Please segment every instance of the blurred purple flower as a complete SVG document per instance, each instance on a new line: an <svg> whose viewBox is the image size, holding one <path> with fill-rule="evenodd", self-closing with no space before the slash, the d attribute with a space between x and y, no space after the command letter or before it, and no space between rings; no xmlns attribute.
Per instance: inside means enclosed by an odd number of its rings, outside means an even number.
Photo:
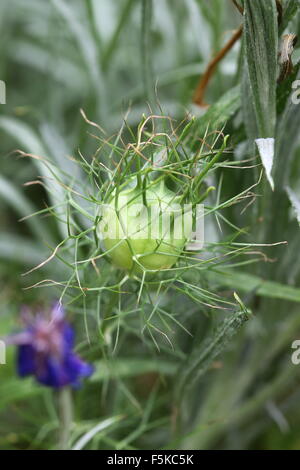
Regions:
<svg viewBox="0 0 300 470"><path fill-rule="evenodd" d="M92 374L94 370L92 366L86 363L78 356L73 352L74 344L74 330L65 320L63 307L57 302L53 307L49 315L45 314L39 314L33 317L27 309L23 309L22 314L22 318L26 327L25 330L8 338L5 343L15 344L19 346L17 363L19 376L24 377L30 375L34 375L38 382L44 385L57 388L69 385L75 387L79 386L81 378L86 377Z"/></svg>

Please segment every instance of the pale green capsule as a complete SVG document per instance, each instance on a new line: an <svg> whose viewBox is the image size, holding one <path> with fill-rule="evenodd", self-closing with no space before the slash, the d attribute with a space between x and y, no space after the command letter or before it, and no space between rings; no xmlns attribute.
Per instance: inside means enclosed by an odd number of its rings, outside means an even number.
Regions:
<svg viewBox="0 0 300 470"><path fill-rule="evenodd" d="M98 228L99 234L103 239L105 247L111 259L116 266L131 271L138 271L144 269L156 271L170 268L175 264L192 232L192 214L184 214L179 197L165 186L163 181L152 185L143 192L136 187L120 191L118 195L114 194L103 212L101 221Z"/></svg>

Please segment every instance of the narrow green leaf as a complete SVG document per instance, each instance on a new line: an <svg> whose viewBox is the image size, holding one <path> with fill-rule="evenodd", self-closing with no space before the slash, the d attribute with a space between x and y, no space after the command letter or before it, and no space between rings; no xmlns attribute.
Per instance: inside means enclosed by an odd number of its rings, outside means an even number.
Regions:
<svg viewBox="0 0 300 470"><path fill-rule="evenodd" d="M8 205L13 208L18 215L22 217L30 215L36 211L36 207L32 204L12 182L0 175L0 198L5 200ZM38 239L50 241L52 240L52 237L44 223L40 221L37 217L31 217L26 222Z"/></svg>
<svg viewBox="0 0 300 470"><path fill-rule="evenodd" d="M274 137L276 121L276 90L277 68L278 40L278 27L277 12L275 0L245 0L244 29L245 39L246 59L249 72L250 83L253 100L258 130L259 134L255 137L262 137L260 138Z"/></svg>
<svg viewBox="0 0 300 470"><path fill-rule="evenodd" d="M249 143L252 147L252 152L254 149L254 141L259 134L255 111L255 106L252 92L248 65L246 60L243 68L242 85L241 83L242 99L242 108L243 118L247 136L250 142ZM244 47L245 50L245 44Z"/></svg>
<svg viewBox="0 0 300 470"><path fill-rule="evenodd" d="M79 12L70 5L70 3L63 0L52 0L52 4L64 20L68 29L73 35L76 41L78 48L85 63L95 86L95 92L101 95L102 99L106 97L101 93L103 92L102 73L100 66L96 44L89 30L83 25L83 19L79 16Z"/></svg>
<svg viewBox="0 0 300 470"><path fill-rule="evenodd" d="M240 92L240 87L236 86L224 94L216 103L209 107L209 108L205 114L199 118L195 120L194 128L198 138L204 136L208 127L210 131L215 130L221 130L228 120L236 113L239 108L241 103Z"/></svg>
<svg viewBox="0 0 300 470"><path fill-rule="evenodd" d="M123 419L123 416L119 415L120 416L115 416L107 419L101 422L94 427L80 438L74 446L72 450L80 450L84 448L94 437L98 433L103 431L114 424Z"/></svg>
<svg viewBox="0 0 300 470"><path fill-rule="evenodd" d="M300 288L297 288L272 281L265 280L257 276L237 271L227 270L222 273L218 272L205 273L207 278L210 282L216 282L219 287L228 287L237 291L241 291L247 293L255 292L255 295L264 297L288 300L296 302L300 302Z"/></svg>
<svg viewBox="0 0 300 470"><path fill-rule="evenodd" d="M154 86L155 84L153 78L152 50L151 32L151 28L153 12L153 7L152 0L142 0L142 31L141 50L143 73L143 78L145 90L145 95L148 101L153 102L154 98Z"/></svg>
<svg viewBox="0 0 300 470"><path fill-rule="evenodd" d="M106 69L111 62L114 54L117 50L118 43L121 32L131 12L133 4L134 4L135 0L127 0L123 7L116 27L110 39L103 56L102 60L103 68Z"/></svg>

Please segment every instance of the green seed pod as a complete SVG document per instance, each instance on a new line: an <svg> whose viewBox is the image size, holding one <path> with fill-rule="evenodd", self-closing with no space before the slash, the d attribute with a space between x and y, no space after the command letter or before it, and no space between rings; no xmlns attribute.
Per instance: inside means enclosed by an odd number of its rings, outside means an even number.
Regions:
<svg viewBox="0 0 300 470"><path fill-rule="evenodd" d="M152 183L149 187L143 190L138 187L123 190L118 193L114 192L109 202L105 207L102 213L102 219L98 227L99 234L103 239L105 247L114 264L123 269L135 272L143 269L156 271L170 268L175 264L192 232L192 213L184 214L180 201L180 197L166 187L163 181Z"/></svg>

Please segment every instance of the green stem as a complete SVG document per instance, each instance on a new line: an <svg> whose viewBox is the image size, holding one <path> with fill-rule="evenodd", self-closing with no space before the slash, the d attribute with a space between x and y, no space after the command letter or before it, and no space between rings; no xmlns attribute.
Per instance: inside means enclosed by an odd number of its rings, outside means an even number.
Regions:
<svg viewBox="0 0 300 470"><path fill-rule="evenodd" d="M151 51L152 53L151 31L152 13L152 0L142 0L142 36L141 47L142 59L143 77L145 93L145 97L149 103L153 104L154 100L155 100L154 91L153 73L152 60Z"/></svg>
<svg viewBox="0 0 300 470"><path fill-rule="evenodd" d="M59 428L59 450L68 450L70 442L70 433L73 417L73 411L72 396L71 391L69 387L62 387L58 392L58 405L60 425Z"/></svg>

